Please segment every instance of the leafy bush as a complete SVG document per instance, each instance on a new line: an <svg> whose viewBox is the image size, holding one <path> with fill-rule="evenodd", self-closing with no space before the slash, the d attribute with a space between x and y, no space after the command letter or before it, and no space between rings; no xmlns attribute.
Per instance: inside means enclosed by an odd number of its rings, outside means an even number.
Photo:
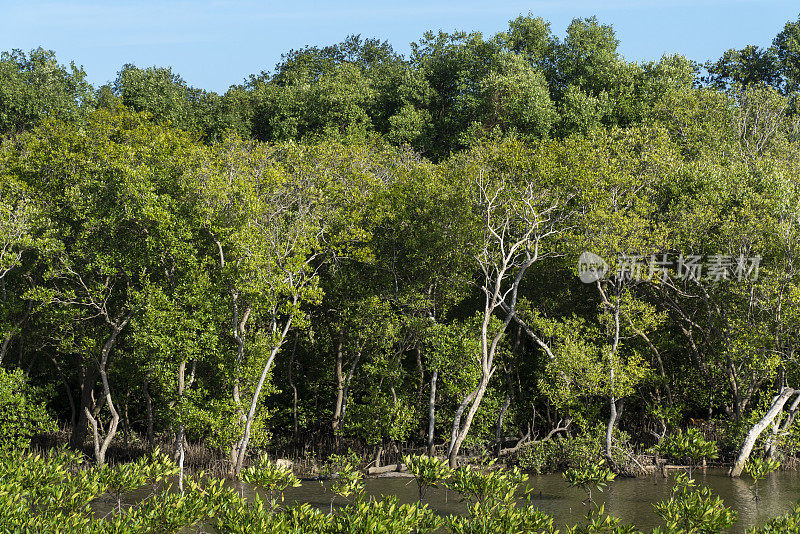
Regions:
<svg viewBox="0 0 800 534"><path fill-rule="evenodd" d="M571 487L581 487L587 495L587 501L590 507L589 512L589 517L591 517L591 507L594 503L592 496L592 486L601 493L608 482L612 481L615 477L614 473L607 467L604 460L597 463L587 463L575 468L568 469L564 474L565 479ZM603 512L598 510L601 514Z"/></svg>
<svg viewBox="0 0 800 534"><path fill-rule="evenodd" d="M776 460L768 458L750 458L747 462L744 468L754 481L754 499L759 500L758 491L758 482L780 466L780 462Z"/></svg>
<svg viewBox="0 0 800 534"><path fill-rule="evenodd" d="M399 504L397 496L389 496L381 499L355 503L348 506L340 513L331 518L329 529L321 532L326 532L346 534L406 534L413 533L425 534L436 531L444 522L425 505L411 504Z"/></svg>
<svg viewBox="0 0 800 534"><path fill-rule="evenodd" d="M520 467L525 470L540 474L552 472L558 470L563 464L565 460L561 443L551 440L545 441L537 441L528 443L523 446L518 454L517 461Z"/></svg>
<svg viewBox="0 0 800 534"><path fill-rule="evenodd" d="M677 433L666 437L657 448L664 455L678 461L684 461L688 463L690 467L696 465L703 459L716 459L718 456L718 451L717 444L712 441L707 441L700 430L693 428L688 428L685 433L680 428Z"/></svg>
<svg viewBox="0 0 800 534"><path fill-rule="evenodd" d="M517 458L520 467L525 470L532 471L538 474L553 472L583 465L589 463L600 462L603 458L603 432L585 433L569 437L528 443L522 447Z"/></svg>
<svg viewBox="0 0 800 534"><path fill-rule="evenodd" d="M479 503L490 509L495 508L504 504L513 503L520 486L526 482L529 477L517 469L509 470L492 469L493 461L484 468L476 468L470 465L464 465L452 471L451 477L446 483L448 488L461 494L463 500L471 504Z"/></svg>
<svg viewBox="0 0 800 534"><path fill-rule="evenodd" d="M29 533L119 534L179 532L196 531L201 524L223 534L266 532L281 534L394 534L429 533L445 529L454 534L534 533L549 534L556 532L552 517L531 505L526 475L519 471L467 466L454 470L446 486L459 492L467 504L466 514L440 517L426 506L399 503L397 497L364 498L358 488L353 501L327 514L309 504L279 507L256 494L247 499L223 481L200 476L186 478L183 492L176 491L171 479L177 470L169 458L160 454L121 466L84 467L81 454L63 449L55 449L46 457L22 451L0 451L0 532ZM737 516L706 488L697 489L688 477L679 475L670 500L655 505L657 513L667 522L666 529L656 529L654 533L715 533L723 531L735 522ZM567 534L622 534L639 532L616 518L604 515L601 505L587 523L564 529ZM250 478L278 489L295 483L288 473L264 461L246 472ZM800 504L791 512L750 533L765 534L775 532L800 533L800 509ZM569 477L576 484L603 484L611 476L601 465L582 473L574 469ZM134 487L153 487L148 495L133 505L124 505L118 496ZM342 476L343 489L349 485L352 465L347 457L334 457L330 465ZM116 506L105 516L96 513L91 504L99 497L110 494L117 497ZM352 479L361 488L359 476Z"/></svg>
<svg viewBox="0 0 800 534"><path fill-rule="evenodd" d="M449 466L445 461L438 458L421 455L407 455L403 460L409 472L413 475L418 486L419 501L421 501L426 490L437 485L443 480L449 477L451 473Z"/></svg>
<svg viewBox="0 0 800 534"><path fill-rule="evenodd" d="M710 488L704 487L699 489L695 487L695 482L685 474L681 473L677 475L671 498L667 501L655 504L654 507L657 513L666 523L666 530L655 529L653 534L669 533L673 534L694 533L714 533L721 532L733 525L737 518L737 512L731 510L725 506L721 498L712 494Z"/></svg>
<svg viewBox="0 0 800 534"><path fill-rule="evenodd" d="M529 497L530 489L521 490L529 477L517 469L509 470L496 470L490 462L486 469L474 468L468 465L453 470L451 478L446 482L448 488L460 493L463 500L468 503L466 516L450 516L446 519L448 528L455 534L486 534L498 532L553 532L553 518L530 505ZM527 502L518 506L517 501L524 496Z"/></svg>
<svg viewBox="0 0 800 534"><path fill-rule="evenodd" d="M31 438L38 434L56 430L56 424L41 400L39 391L29 385L26 380L22 370L8 371L0 368L0 448L7 449L24 449L30 446Z"/></svg>
<svg viewBox="0 0 800 534"><path fill-rule="evenodd" d="M333 455L328 459L328 464L322 471L327 472L334 478L329 488L332 494L330 508L330 512L333 513L333 504L336 496L349 500L361 501L360 500L365 490L365 486L362 474L356 469L357 456L351 453L350 455Z"/></svg>
<svg viewBox="0 0 800 534"><path fill-rule="evenodd" d="M293 488L301 486L300 482L291 470L291 469L271 463L266 456L262 456L258 462L244 471L241 476L242 481L269 490L270 498L274 500L276 492L279 496L282 503L284 499L284 492L289 488Z"/></svg>
<svg viewBox="0 0 800 534"><path fill-rule="evenodd" d="M531 505L515 506L505 506L491 510L479 502L470 507L468 516L450 516L446 519L448 527L453 534L484 534L507 533L554 533L559 531L554 529L554 521L552 517Z"/></svg>
<svg viewBox="0 0 800 534"><path fill-rule="evenodd" d="M163 454L120 466L84 468L81 453L55 448L48 457L17 451L0 451L0 532L31 533L109 533L120 534L148 532L176 532L185 527L193 525L213 515L224 493L221 481L210 481L191 478L187 479L184 493L173 492L169 478L176 473L175 465ZM133 506L122 506L120 495L126 491L148 485L152 486L153 492ZM110 492L116 499L116 507L105 517L99 517L90 505L97 498Z"/></svg>
<svg viewBox="0 0 800 534"><path fill-rule="evenodd" d="M769 521L762 527L750 530L750 534L800 534L800 503L796 503L793 510L781 516L775 518Z"/></svg>

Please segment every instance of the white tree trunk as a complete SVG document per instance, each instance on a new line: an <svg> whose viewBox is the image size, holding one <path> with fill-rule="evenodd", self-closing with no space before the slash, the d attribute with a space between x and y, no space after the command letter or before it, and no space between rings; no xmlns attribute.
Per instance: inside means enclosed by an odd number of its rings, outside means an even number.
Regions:
<svg viewBox="0 0 800 534"><path fill-rule="evenodd" d="M777 421L773 424L773 434L770 438L767 448L767 453L770 459L775 459L777 455L777 445L780 437L786 434L793 423L796 417L800 403L800 391L790 406L787 416L780 426Z"/></svg>
<svg viewBox="0 0 800 534"><path fill-rule="evenodd" d="M429 422L427 439L428 455L432 457L435 455L434 433L435 427L435 408L436 386L438 375L438 370L434 370L430 382L430 390L431 388L429 403Z"/></svg>
<svg viewBox="0 0 800 534"><path fill-rule="evenodd" d="M250 405L245 421L244 433L234 450L236 460L234 467L234 471L237 476L241 472L246 454L246 450L249 442L252 424L255 418L257 406L262 388L274 360L277 354L281 348L292 323L291 316L285 322L276 345L272 349L253 392L253 396Z"/></svg>
<svg viewBox="0 0 800 534"><path fill-rule="evenodd" d="M461 445L468 434L472 422L487 388L490 376L484 375L482 378L477 390L469 397L474 397L463 423L455 434L455 439L451 441L449 456L449 463L451 468L457 468L457 457ZM457 413L457 420L460 420L461 413ZM461 406L466 406L463 402Z"/></svg>
<svg viewBox="0 0 800 534"><path fill-rule="evenodd" d="M748 433L738 456L729 473L730 477L736 477L740 476L748 459L757 439L760 435L772 422L781 411L788 400L797 391L792 388L785 387L778 396L774 398L771 406L767 413L754 425Z"/></svg>

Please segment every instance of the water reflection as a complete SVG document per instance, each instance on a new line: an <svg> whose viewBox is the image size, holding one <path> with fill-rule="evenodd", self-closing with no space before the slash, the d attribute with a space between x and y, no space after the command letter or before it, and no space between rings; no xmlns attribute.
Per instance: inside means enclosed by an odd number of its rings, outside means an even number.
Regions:
<svg viewBox="0 0 800 534"><path fill-rule="evenodd" d="M773 473L759 483L759 502L753 500L752 482L749 478L731 479L723 469L695 470L693 475L698 484L710 487L714 493L722 498L725 504L739 512L738 521L730 533L744 533L747 528L765 523L768 519L787 512L800 497L800 472L790 471ZM655 476L633 479L618 479L608 485L603 493L593 495L599 503L603 503L607 512L635 524L645 531L662 524L652 505L656 502L668 499L673 485L673 478L665 479L659 474ZM586 509L582 502L586 495L580 488L569 488L561 475L543 475L530 477L530 485L533 489L533 501L536 506L553 516L559 526L571 525L584 520ZM412 479L382 478L366 480L366 494L372 496L397 495L401 502L414 502L417 497L416 485ZM302 487L286 492L287 501L306 502L327 510L332 498L321 482L304 482ZM455 493L442 489L428 491L424 500L432 508L443 514L464 512L465 506ZM335 504L343 502L336 499Z"/></svg>
<svg viewBox="0 0 800 534"><path fill-rule="evenodd" d="M787 512L800 497L800 472L786 471L773 473L759 483L759 502L753 500L752 480L748 478L730 479L722 469L695 470L693 475L698 484L710 487L714 493L722 498L725 504L739 513L737 522L730 533L743 533L750 527L763 524L769 519ZM666 479L659 475L635 479L618 479L609 484L603 493L593 492L593 497L605 506L606 512L647 531L662 523L654 511L653 503L669 498L674 478ZM586 495L580 488L569 488L560 474L531 476L529 485L532 489L533 503L542 510L552 515L560 528L580 522L585 518L586 508L582 502ZM404 503L417 501L417 486L412 478L379 478L366 480L366 495L378 498L382 495L395 495ZM331 494L327 489L328 483L305 481L300 488L289 489L286 493L286 504L306 502L326 511L331 507ZM465 505L456 493L443 489L432 489L427 492L424 502L441 514L461 514L465 512ZM105 496L94 503L95 510L101 516L107 514L117 503L109 496ZM146 497L150 491L149 487L124 495L123 505L131 505ZM237 481L228 483L246 497L251 497L257 489ZM337 497L334 501L334 507L346 502ZM266 494L258 489L260 495Z"/></svg>

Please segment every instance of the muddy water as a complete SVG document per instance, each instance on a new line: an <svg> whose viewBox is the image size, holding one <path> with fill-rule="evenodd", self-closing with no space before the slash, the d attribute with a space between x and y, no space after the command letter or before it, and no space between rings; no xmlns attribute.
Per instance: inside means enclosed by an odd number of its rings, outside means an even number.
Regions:
<svg viewBox="0 0 800 534"><path fill-rule="evenodd" d="M800 471L786 471L773 473L759 484L760 501L755 503L750 479L730 479L723 470L710 469L706 471L697 470L692 474L698 483L709 487L722 498L725 504L738 512L738 521L729 533L742 533L754 525L763 525L768 519L786 513L800 497ZM665 479L660 475L634 479L618 479L609 484L603 493L593 492L593 498L605 504L606 513L619 517L645 531L662 524L652 505L657 502L668 499L673 479ZM581 522L585 518L586 509L582 502L586 495L579 488L569 488L560 474L530 476L529 485L533 491L533 504L554 517L559 528ZM373 478L366 481L366 496L397 495L401 503L415 502L417 498L417 486L412 478ZM301 487L288 490L285 495L287 504L307 502L325 511L331 506L331 494L327 489L328 482L304 481ZM440 514L460 514L465 512L465 505L456 493L442 489L431 489L422 501ZM115 501L107 496L93 503L95 510L101 515L108 514L115 505ZM132 504L146 497L150 490L143 489L125 495L124 504ZM237 482L229 482L247 497L252 496L257 489ZM333 506L345 503L337 497Z"/></svg>
<svg viewBox="0 0 800 534"><path fill-rule="evenodd" d="M707 486L729 506L738 512L738 521L730 533L744 533L746 528L762 524L770 518L787 512L800 497L800 472L790 471L774 473L759 484L760 499L757 504L753 498L750 479L730 479L723 470L710 469L705 472L697 469L693 474L698 484ZM660 475L634 479L618 479L609 484L603 493L593 492L593 497L605 504L606 512L621 518L626 522L635 523L641 530L649 530L655 526L663 524L655 513L652 504L669 498L673 478L665 479ZM554 475L531 476L529 486L533 488L533 503L542 510L553 516L560 527L581 522L585 516L585 507L582 502L586 495L578 488L569 488L560 474ZM401 502L412 502L417 500L417 488L413 479L397 478L366 479L367 496L397 495ZM287 491L286 496L288 502L307 502L327 511L331 502L330 494L321 482L304 482L302 487ZM423 501L440 513L463 513L466 507L453 492L438 489L428 491Z"/></svg>

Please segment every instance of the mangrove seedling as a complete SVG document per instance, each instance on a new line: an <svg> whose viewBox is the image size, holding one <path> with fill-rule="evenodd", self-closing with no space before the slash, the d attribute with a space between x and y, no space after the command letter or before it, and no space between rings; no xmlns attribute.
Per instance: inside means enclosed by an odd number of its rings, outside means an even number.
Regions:
<svg viewBox="0 0 800 534"><path fill-rule="evenodd" d="M408 455L402 458L408 470L414 477L418 487L418 501L422 500L426 491L430 488L437 486L443 480L450 476L451 470L446 462L438 458L424 455Z"/></svg>
<svg viewBox="0 0 800 534"><path fill-rule="evenodd" d="M564 476L570 487L579 487L583 489L587 496L584 504L590 506L587 514L587 518L591 519L593 512L592 506L594 505L597 510L598 514L602 514L602 510L597 506L593 499L592 492L592 487L601 492L608 482L614 479L616 475L605 465L605 459L597 463L583 463L577 467L571 468L564 472Z"/></svg>
<svg viewBox="0 0 800 534"><path fill-rule="evenodd" d="M774 459L768 458L750 458L745 465L745 470L754 481L753 487L754 489L754 500L759 501L758 488L758 484L760 480L764 478L770 473L776 470L780 466L780 462Z"/></svg>
<svg viewBox="0 0 800 534"><path fill-rule="evenodd" d="M274 503L275 495L279 493L281 502L284 502L284 492L289 488L300 487L301 484L290 468L279 466L270 462L266 456L262 456L256 464L246 469L241 476L241 480L246 483L266 489L269 493L270 499Z"/></svg>
<svg viewBox="0 0 800 534"><path fill-rule="evenodd" d="M349 501L352 497L359 498L363 493L365 488L362 474L354 467L352 459L344 456L334 455L329 460L329 469L332 474L333 479L330 488L332 495L330 507L330 512L333 513L333 503L337 495Z"/></svg>
<svg viewBox="0 0 800 534"><path fill-rule="evenodd" d="M680 428L676 433L666 437L657 448L661 453L678 461L687 462L690 479L692 476L692 468L701 463L703 459L716 459L718 456L718 450L716 442L707 440L699 429L690 428L684 433Z"/></svg>
<svg viewBox="0 0 800 534"><path fill-rule="evenodd" d="M695 488L695 481L683 473L676 475L676 483L672 490L672 495L668 501L654 504L655 511L666 523L666 531L659 527L653 530L653 534L709 533L723 532L735 523L737 518L737 512L726 507L720 497L713 495L708 487Z"/></svg>

